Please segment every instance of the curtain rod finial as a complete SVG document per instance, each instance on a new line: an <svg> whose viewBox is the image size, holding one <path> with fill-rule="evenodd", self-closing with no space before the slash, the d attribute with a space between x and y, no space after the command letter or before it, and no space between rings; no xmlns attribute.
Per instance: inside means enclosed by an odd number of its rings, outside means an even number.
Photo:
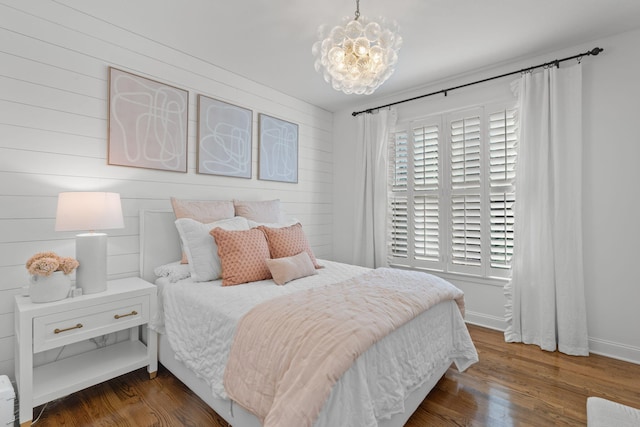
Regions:
<svg viewBox="0 0 640 427"><path fill-rule="evenodd" d="M589 54L595 56L602 52L605 49L597 47L588 52L591 53Z"/></svg>

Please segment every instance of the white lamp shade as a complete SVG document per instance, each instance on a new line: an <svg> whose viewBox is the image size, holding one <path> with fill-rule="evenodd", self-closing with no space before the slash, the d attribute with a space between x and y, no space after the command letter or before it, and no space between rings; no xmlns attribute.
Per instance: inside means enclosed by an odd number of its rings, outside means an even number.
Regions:
<svg viewBox="0 0 640 427"><path fill-rule="evenodd" d="M118 193L100 192L64 192L59 194L58 198L55 231L87 231L124 228L120 196Z"/></svg>
<svg viewBox="0 0 640 427"><path fill-rule="evenodd" d="M76 235L76 258L80 264L76 272L76 286L82 288L83 293L87 294L105 291L107 287L107 234L92 232L98 230L124 228L120 196L118 193L98 192L65 192L59 194L58 198L55 231L92 231L90 232Z"/></svg>

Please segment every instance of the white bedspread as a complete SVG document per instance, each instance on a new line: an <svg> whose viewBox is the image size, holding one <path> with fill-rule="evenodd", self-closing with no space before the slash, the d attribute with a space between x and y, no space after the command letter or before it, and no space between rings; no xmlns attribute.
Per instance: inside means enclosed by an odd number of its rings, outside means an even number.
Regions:
<svg viewBox="0 0 640 427"><path fill-rule="evenodd" d="M461 371L477 361L477 354L456 304L451 301L437 305L369 348L340 379L331 392L326 406L331 406L331 411L322 411L315 426L347 425L352 426L377 426L377 419L384 419L403 410L405 396L429 379L431 371L437 365L454 362ZM237 323L254 305L272 298L304 289L345 280L367 271L369 269L344 264L322 261L326 268L319 270L319 274L294 281L283 286L277 286L271 280L222 288L220 281L195 283L187 279L176 283L164 283L161 289L165 316L164 325L168 339L178 359L209 384L215 397L227 398L223 383L223 375ZM362 403L372 401L372 406ZM162 325L158 322L156 326L159 330Z"/></svg>

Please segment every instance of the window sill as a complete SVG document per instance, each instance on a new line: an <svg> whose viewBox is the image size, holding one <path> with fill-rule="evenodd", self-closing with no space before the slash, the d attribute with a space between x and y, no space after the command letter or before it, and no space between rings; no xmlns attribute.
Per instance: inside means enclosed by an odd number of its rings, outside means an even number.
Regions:
<svg viewBox="0 0 640 427"><path fill-rule="evenodd" d="M504 287L510 280L510 278L502 277L485 277L469 274L445 272L440 270L417 267L409 267L404 265L390 264L389 266L392 268L402 269L407 270L420 271L435 275L451 282L465 282L498 287Z"/></svg>

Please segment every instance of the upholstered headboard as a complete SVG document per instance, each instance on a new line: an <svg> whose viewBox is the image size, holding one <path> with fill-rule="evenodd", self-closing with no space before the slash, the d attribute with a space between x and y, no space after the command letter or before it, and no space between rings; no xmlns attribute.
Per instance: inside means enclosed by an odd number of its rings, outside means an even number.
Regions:
<svg viewBox="0 0 640 427"><path fill-rule="evenodd" d="M145 210L140 210L140 274L142 278L152 283L155 281L156 277L153 270L158 266L181 259L181 249L180 238L175 225L175 216L173 211Z"/></svg>

